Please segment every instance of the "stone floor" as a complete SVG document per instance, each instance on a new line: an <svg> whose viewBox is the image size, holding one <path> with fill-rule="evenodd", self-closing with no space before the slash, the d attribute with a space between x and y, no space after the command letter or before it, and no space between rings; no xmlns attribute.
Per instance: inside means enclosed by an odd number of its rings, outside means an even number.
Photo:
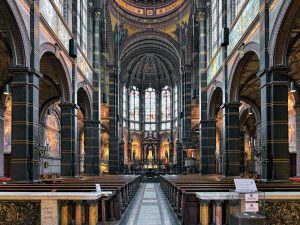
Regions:
<svg viewBox="0 0 300 225"><path fill-rule="evenodd" d="M133 200L127 209L122 219L118 225L180 225L168 202L163 192L158 183L142 183L140 187Z"/></svg>

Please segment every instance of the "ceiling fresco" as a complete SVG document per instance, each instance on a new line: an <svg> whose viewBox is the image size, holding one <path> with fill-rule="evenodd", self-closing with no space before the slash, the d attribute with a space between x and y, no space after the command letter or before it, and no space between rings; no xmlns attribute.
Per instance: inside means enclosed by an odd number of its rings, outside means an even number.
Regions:
<svg viewBox="0 0 300 225"><path fill-rule="evenodd" d="M137 16L146 17L152 17L150 18L164 16L176 10L185 3L185 0L177 0L161 1L163 0L158 1L154 0L155 1L139 1L119 0L114 0L122 9L131 14Z"/></svg>
<svg viewBox="0 0 300 225"><path fill-rule="evenodd" d="M169 35L175 39L179 39L176 36L176 32L179 33L180 27L183 26L187 27L187 25L190 15L191 5L189 0L159 0L161 1L153 0L149 1L129 0L111 0L109 3L109 8L111 20L112 31L114 32L119 20L120 25L127 33L129 37L135 33L147 30L149 31L153 30L160 31Z"/></svg>

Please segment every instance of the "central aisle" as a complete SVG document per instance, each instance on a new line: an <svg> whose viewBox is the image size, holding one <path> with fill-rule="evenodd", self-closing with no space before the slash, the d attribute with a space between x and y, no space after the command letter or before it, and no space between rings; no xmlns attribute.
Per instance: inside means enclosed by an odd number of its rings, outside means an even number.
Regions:
<svg viewBox="0 0 300 225"><path fill-rule="evenodd" d="M164 194L158 183L142 183L140 188L137 193L135 197L128 208L119 225L179 225L175 215L170 207Z"/></svg>

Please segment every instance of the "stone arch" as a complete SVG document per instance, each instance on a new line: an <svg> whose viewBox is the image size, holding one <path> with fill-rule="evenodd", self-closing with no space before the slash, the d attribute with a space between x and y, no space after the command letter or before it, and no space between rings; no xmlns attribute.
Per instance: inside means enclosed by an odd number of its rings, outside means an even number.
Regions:
<svg viewBox="0 0 300 225"><path fill-rule="evenodd" d="M270 58L270 66L281 65L286 65L286 58L288 49L288 45L287 43L289 39L288 37L290 33L290 30L293 24L293 23L290 22L293 21L297 14L299 10L300 5L300 1L294 0L285 0L279 10L279 13L275 21L273 29L270 36L269 48Z"/></svg>
<svg viewBox="0 0 300 225"><path fill-rule="evenodd" d="M44 56L51 55L55 61L59 63L60 64L55 65L55 68L60 74L59 78L60 80L61 96L63 101L69 102L71 101L72 85L70 73L67 65L61 54L59 53L58 49L54 44L47 42L43 43L40 47L41 59L41 63Z"/></svg>
<svg viewBox="0 0 300 225"><path fill-rule="evenodd" d="M21 14L17 5L16 1L10 1L4 0L0 2L0 14L4 18L2 18L6 25L9 34L8 41L10 45L11 49L12 57L12 66L29 66L30 60L30 42L26 27Z"/></svg>
<svg viewBox="0 0 300 225"><path fill-rule="evenodd" d="M82 82L80 82L78 86L77 95L78 101L77 101L79 106L81 109L84 115L84 118L87 119L92 119L92 109L93 111L92 99L91 94L86 84Z"/></svg>
<svg viewBox="0 0 300 225"><path fill-rule="evenodd" d="M240 89L241 81L241 79L244 73L248 73L252 75L252 79L255 79L254 75L255 76L257 77L257 73L259 70L259 56L256 52L251 49L251 45L252 47L256 46L257 47L253 49L258 49L258 48L257 44L253 44L249 45L244 46L244 54L242 58L241 59L238 55L237 58L236 58L229 76L228 87L228 94L229 102L239 102L240 94L241 87ZM250 67L256 67L254 68L249 68L249 70L245 70L248 69L248 65ZM257 62L257 64L253 65L250 64L255 63ZM249 80L244 81L248 83Z"/></svg>
<svg viewBox="0 0 300 225"><path fill-rule="evenodd" d="M216 104L218 100L219 94L221 97L221 104L222 102L222 98L223 92L222 83L218 81L213 84L213 88L210 91L208 99L208 107L207 105L208 113L208 119L216 119L217 112L216 111Z"/></svg>

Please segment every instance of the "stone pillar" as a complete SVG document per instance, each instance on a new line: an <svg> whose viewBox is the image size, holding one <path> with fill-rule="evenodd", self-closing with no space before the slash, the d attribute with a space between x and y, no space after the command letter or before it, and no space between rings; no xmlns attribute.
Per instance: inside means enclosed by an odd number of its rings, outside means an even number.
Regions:
<svg viewBox="0 0 300 225"><path fill-rule="evenodd" d="M85 151L85 161L84 165L85 169L84 171L86 175L91 175L89 176L95 175L99 175L99 166L100 162L99 155L99 151L100 139L99 135L100 131L99 120L85 120L84 123L84 131L85 137L84 141Z"/></svg>
<svg viewBox="0 0 300 225"><path fill-rule="evenodd" d="M190 66L186 66L183 70L183 74L182 91L183 97L182 95L183 102L182 102L183 122L182 121L183 129L183 136L182 140L183 144L183 148L191 147L190 146L191 138L191 102L192 98L191 94L192 90L191 81L191 77L192 75Z"/></svg>
<svg viewBox="0 0 300 225"><path fill-rule="evenodd" d="M4 175L4 118L5 106L4 108L1 104L0 106L0 177L3 177Z"/></svg>
<svg viewBox="0 0 300 225"><path fill-rule="evenodd" d="M100 123L101 101L101 89L100 56L101 49L100 48L100 22L101 16L99 4L97 1L95 4L95 10L93 16L93 68L94 69L93 76L93 111L92 120L86 121L85 122L85 174L90 175L99 175L100 153L99 154L101 141L100 134Z"/></svg>
<svg viewBox="0 0 300 225"><path fill-rule="evenodd" d="M176 169L177 173L182 173L184 169L183 168L184 164L183 166L183 153L182 144L179 140L178 142L177 140L176 145L177 160Z"/></svg>
<svg viewBox="0 0 300 225"><path fill-rule="evenodd" d="M240 103L227 103L220 106L223 110L223 148L224 166L223 164L224 170L224 176L240 176L240 159L239 136L239 109Z"/></svg>
<svg viewBox="0 0 300 225"><path fill-rule="evenodd" d="M172 164L173 164L173 158L174 154L173 153L174 145L173 141L170 141L169 144L169 163ZM171 138L172 140L172 137Z"/></svg>
<svg viewBox="0 0 300 225"><path fill-rule="evenodd" d="M245 166L246 161L245 144L245 133L244 131L240 131L239 141L240 151L240 173L244 173L246 169Z"/></svg>
<svg viewBox="0 0 300 225"><path fill-rule="evenodd" d="M214 120L205 121L201 120L200 125L200 135L201 139L200 144L200 157L201 161L200 166L200 170L201 174L215 174L216 172L216 161L215 157L216 147L216 121Z"/></svg>
<svg viewBox="0 0 300 225"><path fill-rule="evenodd" d="M79 159L78 161L79 154L77 146L77 114L78 106L75 104L66 102L59 104L61 111L61 176L75 176L79 175ZM84 136L86 137L89 135L87 134Z"/></svg>
<svg viewBox="0 0 300 225"><path fill-rule="evenodd" d="M117 76L118 71L115 69L109 73L109 170L110 174L115 174L119 173L119 137L118 139L119 134L118 130L119 126L118 115L118 74Z"/></svg>
<svg viewBox="0 0 300 225"><path fill-rule="evenodd" d="M263 161L262 170L262 178L269 180L284 180L289 178L290 172L289 154L288 133L288 74L289 68L281 66L276 66L267 71L264 71L259 74L261 87L261 119L262 117L261 126L261 143L263 147L262 156Z"/></svg>
<svg viewBox="0 0 300 225"><path fill-rule="evenodd" d="M40 75L28 68L12 68L10 72L13 74L12 91L12 100L13 98L12 107L12 141L11 164L11 177L14 182L34 182L38 180L39 176L38 154L35 147L38 145L39 135L38 129L39 125L39 85Z"/></svg>
<svg viewBox="0 0 300 225"><path fill-rule="evenodd" d="M124 148L125 144L123 140L119 143L119 173L124 173L124 150L125 150Z"/></svg>

